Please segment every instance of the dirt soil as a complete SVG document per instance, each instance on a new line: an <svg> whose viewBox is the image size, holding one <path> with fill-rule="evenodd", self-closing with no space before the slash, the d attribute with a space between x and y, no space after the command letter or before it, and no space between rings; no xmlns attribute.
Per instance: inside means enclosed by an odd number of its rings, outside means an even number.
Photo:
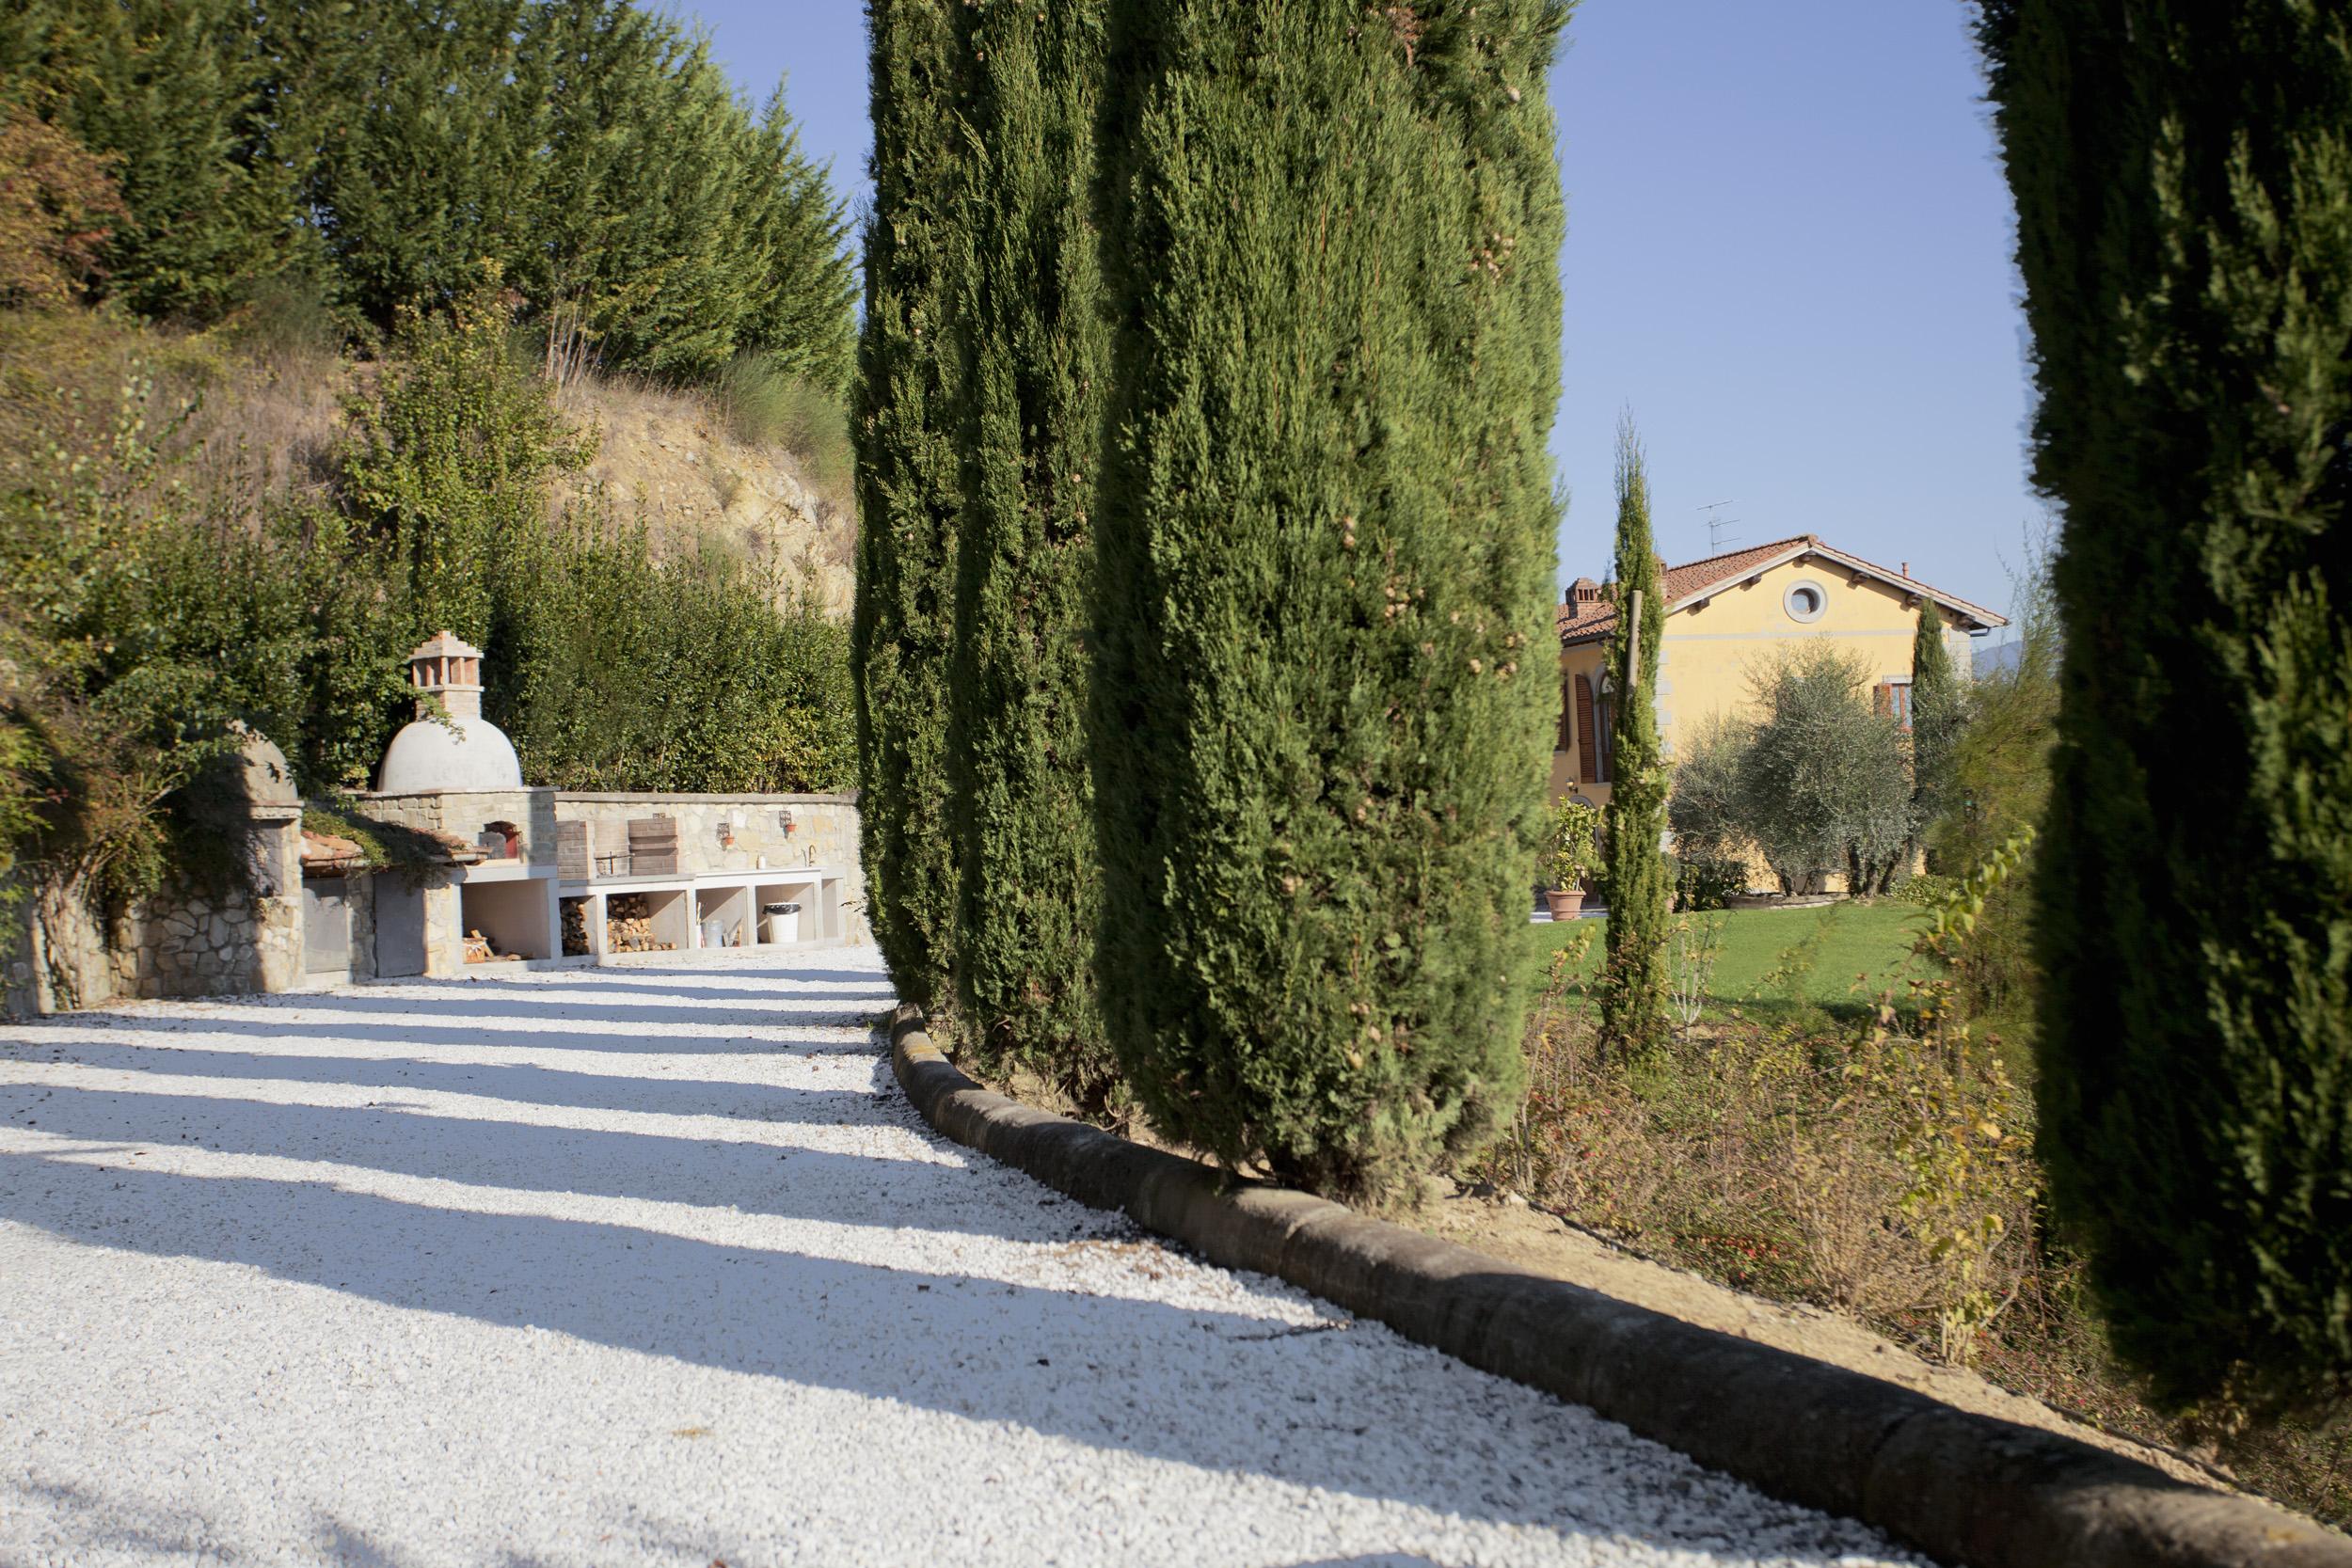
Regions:
<svg viewBox="0 0 2352 1568"><path fill-rule="evenodd" d="M2178 1481L2232 1491L2218 1476L2177 1452L2090 1427L2035 1400L2007 1390L1971 1370L1928 1361L1860 1323L1824 1308L1776 1303L1717 1284L1687 1271L1646 1259L1515 1197L1492 1197L1464 1189L1447 1178L1432 1178L1419 1211L1392 1216L1400 1223L1540 1274L1547 1275L1689 1323L1820 1360L1928 1395L1960 1409L2058 1433L2153 1465Z"/></svg>

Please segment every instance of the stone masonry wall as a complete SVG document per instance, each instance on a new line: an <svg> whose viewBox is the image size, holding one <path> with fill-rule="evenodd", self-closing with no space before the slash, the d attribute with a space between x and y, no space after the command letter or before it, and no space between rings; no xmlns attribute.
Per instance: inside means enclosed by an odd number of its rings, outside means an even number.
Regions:
<svg viewBox="0 0 2352 1568"><path fill-rule="evenodd" d="M7 990L10 1013L55 1013L122 1000L247 994L294 989L301 979L304 960L298 863L299 823L289 820L257 823L247 844L251 887L207 892L177 887L133 904L110 920L75 891L49 889L33 899L22 971L11 964Z"/></svg>
<svg viewBox="0 0 2352 1568"><path fill-rule="evenodd" d="M844 936L853 944L870 943L866 888L859 850L859 818L856 796L776 794L719 795L560 792L555 798L555 820L591 823L594 854L626 852L628 820L670 816L678 826L680 873L751 870L759 866L824 866L843 873ZM789 810L795 826L787 833L780 814Z"/></svg>

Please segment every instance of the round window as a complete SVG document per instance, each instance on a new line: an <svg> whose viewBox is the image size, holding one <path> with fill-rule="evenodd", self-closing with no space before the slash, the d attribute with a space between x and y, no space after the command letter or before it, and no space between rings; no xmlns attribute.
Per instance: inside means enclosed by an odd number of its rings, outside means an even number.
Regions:
<svg viewBox="0 0 2352 1568"><path fill-rule="evenodd" d="M1801 623L1810 623L1818 620L1825 610L1827 601L1826 589L1819 581L1804 579L1792 584L1784 594L1784 606L1791 619Z"/></svg>

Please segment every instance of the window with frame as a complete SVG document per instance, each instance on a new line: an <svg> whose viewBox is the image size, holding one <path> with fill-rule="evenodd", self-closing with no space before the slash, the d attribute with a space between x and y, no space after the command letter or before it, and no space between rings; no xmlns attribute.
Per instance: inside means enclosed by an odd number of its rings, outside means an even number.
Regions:
<svg viewBox="0 0 2352 1568"><path fill-rule="evenodd" d="M1874 689L1874 708L1880 715L1893 718L1901 733L1909 733L1913 730L1914 708L1913 682L1907 678L1883 680Z"/></svg>

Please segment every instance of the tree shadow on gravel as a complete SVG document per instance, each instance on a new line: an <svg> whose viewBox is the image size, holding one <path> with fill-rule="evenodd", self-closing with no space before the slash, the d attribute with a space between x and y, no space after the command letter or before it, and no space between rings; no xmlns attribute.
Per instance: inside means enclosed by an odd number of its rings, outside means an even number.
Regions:
<svg viewBox="0 0 2352 1568"><path fill-rule="evenodd" d="M441 1060L418 1056L336 1056L215 1049L146 1038L126 1044L99 1038L73 1041L70 1059L81 1068L223 1080L223 1084L274 1082L463 1094L542 1107L799 1121L818 1126L869 1117L876 1103L871 1090L819 1090L739 1080L575 1071L529 1064L513 1065Z"/></svg>
<svg viewBox="0 0 2352 1568"><path fill-rule="evenodd" d="M0 1086L0 1218L87 1247L227 1264L406 1310L453 1316L777 1381L779 1410L795 1385L830 1388L1193 1465L1585 1537L1641 1537L1733 1556L1822 1563L1871 1544L1867 1531L1759 1500L1736 1483L1683 1465L1583 1412L1330 1312L1327 1332L1287 1332L1263 1315L1166 1302L1166 1252L1134 1244L1132 1227L936 1138L913 1117L868 1038L783 1031L797 980L830 972L783 972L754 1039L733 1048L726 1023L751 1011L610 1001L581 981L578 1012L612 1033L485 1028L475 1018L552 1017L522 994L440 988L422 1000L352 990L287 1000L325 1018L161 1008L56 1022L0 1054L23 1079ZM671 1052L693 1048L768 1062L771 1083L617 1075L451 1059L499 1048ZM993 1255L1072 1282L1061 1290L888 1264L949 1253L925 1235L1010 1242ZM727 1117L711 1136L540 1124L521 1107ZM42 1080L50 1063L216 1080L217 1093L180 1094ZM271 1079L368 1090L369 1106L287 1104L242 1097ZM461 1183L442 1202L359 1190L353 1170ZM809 1256L778 1221L821 1224L874 1262ZM907 1156L821 1148L836 1124L906 1137ZM210 1154L320 1162L324 1180L289 1180L283 1170L224 1171ZM694 1235L672 1234L641 1212L597 1212L584 1206L633 1199L680 1206ZM401 1098L424 1088L480 1098L494 1117L475 1120ZM826 1088L793 1086L802 1054L837 1063ZM306 1039L405 1048L385 1056L304 1049ZM705 1040L635 1033L655 1021L705 1026ZM448 1207L487 1199L504 1207L564 1207L564 1217ZM142 1163L182 1150L205 1150L183 1175ZM867 1056L864 1089L841 1085L839 1056ZM1751 1539L1693 1536L1716 1520L1735 1520Z"/></svg>
<svg viewBox="0 0 2352 1568"><path fill-rule="evenodd" d="M51 1085L0 1085L0 1124L123 1148L167 1147L322 1163L493 1188L736 1209L749 1213L863 1225L989 1231L993 1227L940 1203L960 1184L961 1165L830 1152L782 1140L668 1135L647 1132L556 1127L497 1117L473 1118L427 1113L393 1090L373 1106L332 1107L189 1094L156 1094ZM736 1121L811 1127L874 1126L871 1095L777 1088L747 1098Z"/></svg>
<svg viewBox="0 0 2352 1568"><path fill-rule="evenodd" d="M44 1022L39 1035L0 1032L0 1057L80 1049L79 1039L128 1033L147 1036L158 1048L173 1048L176 1041L210 1035L270 1041L310 1039L427 1047L488 1048L600 1052L633 1054L864 1054L874 1051L856 1017L825 1021L745 1013L681 1012L672 1018L614 1018L585 1009L569 1015L550 1012L532 1015L539 1027L428 1022L434 1018L465 1019L468 1013L453 1008L446 1013L405 1015L414 1022L354 1022L342 1019L241 1018L189 1012L72 1015ZM659 1023L690 1026L693 1034L647 1034L643 1031ZM802 1033L788 1024L829 1022L833 1034ZM565 1030L550 1024L612 1022L613 1028ZM838 1031L860 1028L861 1034L845 1038Z"/></svg>
<svg viewBox="0 0 2352 1568"><path fill-rule="evenodd" d="M1263 1318L695 1241L622 1225L437 1208L306 1182L239 1177L189 1177L87 1161L0 1153L0 1216L86 1245L230 1263L405 1309L464 1316L497 1328L550 1330L596 1344L1028 1428L1082 1443L1481 1519L1592 1536L1732 1548L1733 1557L1828 1564L1868 1542L1862 1529L1756 1499L1730 1481L1677 1464L1604 1421L1359 1323L1343 1331L1267 1336ZM1706 1517L1744 1519L1770 1541L1694 1540L1687 1526ZM1014 1240L1053 1241L1017 1205L986 1205Z"/></svg>

